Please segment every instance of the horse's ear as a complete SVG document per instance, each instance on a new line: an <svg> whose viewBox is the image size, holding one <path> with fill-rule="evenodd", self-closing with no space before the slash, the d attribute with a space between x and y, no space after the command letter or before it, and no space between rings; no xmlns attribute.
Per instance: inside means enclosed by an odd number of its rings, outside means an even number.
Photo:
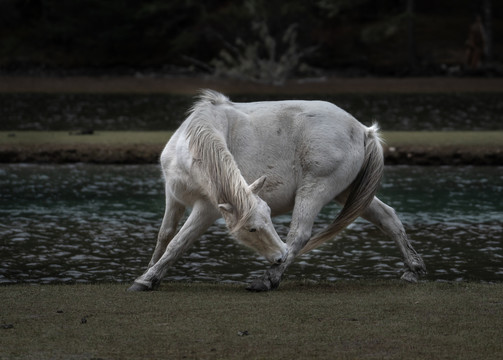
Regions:
<svg viewBox="0 0 503 360"><path fill-rule="evenodd" d="M223 203L225 204L218 204L219 209L227 213L232 213L233 211L233 207L232 205L228 203Z"/></svg>
<svg viewBox="0 0 503 360"><path fill-rule="evenodd" d="M251 184L249 187L249 189L253 192L251 193L257 194L261 191L264 185L266 180L266 175L262 176Z"/></svg>

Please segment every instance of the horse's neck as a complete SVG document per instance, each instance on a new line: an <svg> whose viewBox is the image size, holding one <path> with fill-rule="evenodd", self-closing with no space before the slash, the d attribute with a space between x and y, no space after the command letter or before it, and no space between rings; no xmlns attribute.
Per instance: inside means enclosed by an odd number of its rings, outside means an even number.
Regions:
<svg viewBox="0 0 503 360"><path fill-rule="evenodd" d="M204 121L194 121L189 127L187 131L187 138L189 142L189 148L194 159L194 164L203 174L205 178L209 180L210 194L217 203L228 203L234 206L237 213L238 218L244 217L254 205L254 200L248 186L227 146L227 144L222 134L217 131L212 125Z"/></svg>

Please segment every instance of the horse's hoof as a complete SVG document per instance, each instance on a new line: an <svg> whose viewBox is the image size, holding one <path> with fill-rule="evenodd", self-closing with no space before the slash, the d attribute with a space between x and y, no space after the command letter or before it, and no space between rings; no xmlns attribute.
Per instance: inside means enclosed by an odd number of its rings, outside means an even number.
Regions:
<svg viewBox="0 0 503 360"><path fill-rule="evenodd" d="M409 262L405 262L407 268L408 268L407 272L412 272L416 274L416 276L421 276L427 274L426 266L425 265L422 259L418 256Z"/></svg>
<svg viewBox="0 0 503 360"><path fill-rule="evenodd" d="M153 290L152 288L144 284L134 282L132 286L131 286L126 290L129 292L136 292L145 291L149 291Z"/></svg>
<svg viewBox="0 0 503 360"><path fill-rule="evenodd" d="M418 281L418 275L415 273L410 271L406 271L401 277L401 281L402 280L412 283L417 283Z"/></svg>
<svg viewBox="0 0 503 360"><path fill-rule="evenodd" d="M252 292L263 292L271 290L271 286L270 281L266 281L262 279L256 279L245 289Z"/></svg>

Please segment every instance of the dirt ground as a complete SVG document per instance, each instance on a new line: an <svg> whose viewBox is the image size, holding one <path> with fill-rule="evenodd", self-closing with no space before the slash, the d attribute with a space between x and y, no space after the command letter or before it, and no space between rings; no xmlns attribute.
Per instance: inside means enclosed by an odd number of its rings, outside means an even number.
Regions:
<svg viewBox="0 0 503 360"><path fill-rule="evenodd" d="M395 78L370 77L360 78L345 78L327 77L307 79L297 79L291 80L280 86L246 82L227 79L218 79L206 76L194 77L52 77L0 76L0 92L18 92L67 93L71 92L86 93L157 93L196 94L200 88L210 88L228 94L246 93L279 94L376 93L438 93L461 92L503 92L503 78L435 77Z"/></svg>

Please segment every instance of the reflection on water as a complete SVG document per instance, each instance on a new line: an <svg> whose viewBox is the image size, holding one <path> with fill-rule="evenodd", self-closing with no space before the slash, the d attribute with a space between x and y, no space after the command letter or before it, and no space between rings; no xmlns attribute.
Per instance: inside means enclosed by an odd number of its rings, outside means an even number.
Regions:
<svg viewBox="0 0 503 360"><path fill-rule="evenodd" d="M159 170L155 165L124 166L76 165L4 165L0 166L0 283L106 282L129 282L142 273L149 260L163 213L163 188ZM429 271L427 278L431 280L503 281L503 172L501 167L387 167L379 196L396 209L402 219L415 247L423 256ZM286 278L334 281L338 279L367 278L398 278L403 264L394 243L385 237L372 225L359 219L336 240L299 258L286 274ZM223 222L218 221L203 237L167 274L167 280L237 282L248 281L261 274L267 265L265 261L249 250L237 244L228 236ZM319 215L315 228L319 229L334 218L339 209L336 205L329 205ZM289 223L288 215L274 219L280 236L285 239Z"/></svg>

